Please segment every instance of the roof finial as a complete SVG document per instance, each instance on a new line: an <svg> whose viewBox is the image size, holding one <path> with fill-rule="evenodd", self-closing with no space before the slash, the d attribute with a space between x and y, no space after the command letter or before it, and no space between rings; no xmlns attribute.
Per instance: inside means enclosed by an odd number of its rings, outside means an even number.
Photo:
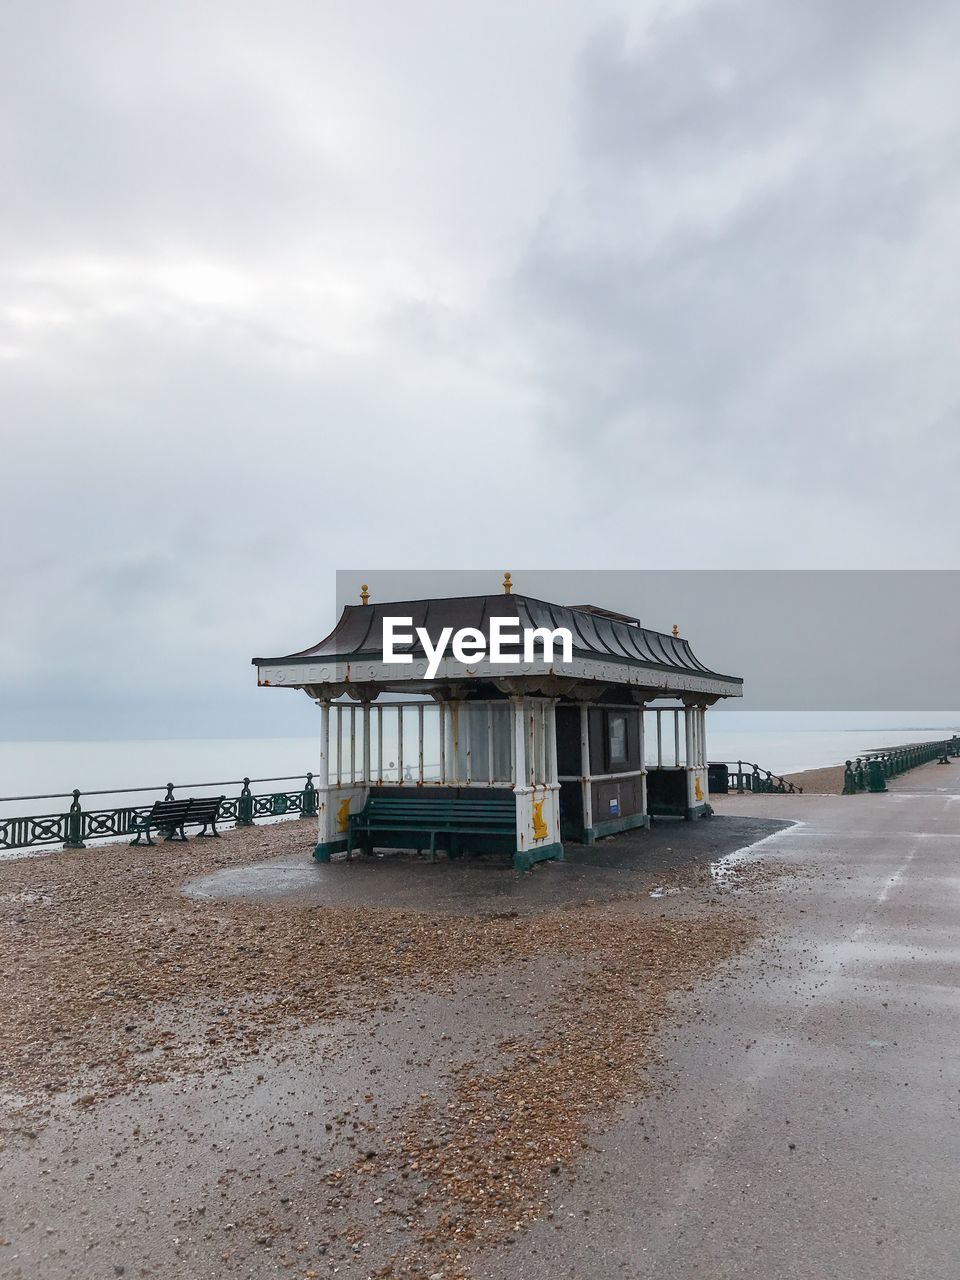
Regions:
<svg viewBox="0 0 960 1280"><path fill-rule="evenodd" d="M506 571L503 580L503 590L505 594L510 594L512 590L511 572Z"/></svg>
<svg viewBox="0 0 960 1280"><path fill-rule="evenodd" d="M369 601L369 592L367 583L363 583L361 586L361 593L360 593L362 605L367 605Z"/></svg>
<svg viewBox="0 0 960 1280"><path fill-rule="evenodd" d="M678 628L678 624L673 624L672 633L674 638L678 638L679 633Z"/></svg>

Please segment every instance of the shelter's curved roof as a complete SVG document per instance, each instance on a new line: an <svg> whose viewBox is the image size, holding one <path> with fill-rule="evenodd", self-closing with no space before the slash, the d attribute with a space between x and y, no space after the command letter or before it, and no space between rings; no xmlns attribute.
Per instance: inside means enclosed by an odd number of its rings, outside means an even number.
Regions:
<svg viewBox="0 0 960 1280"><path fill-rule="evenodd" d="M443 628L476 628L489 640L489 618L517 618L521 628L567 628L571 632L574 653L583 657L696 673L742 684L739 678L717 674L698 660L687 640L647 628L602 609L589 606L561 606L516 593L402 601L346 606L332 633L310 648L282 657L252 659L254 665L290 665L363 660L382 661L383 618L411 617L414 642L395 646L396 652L425 656L414 629L424 628L434 646Z"/></svg>

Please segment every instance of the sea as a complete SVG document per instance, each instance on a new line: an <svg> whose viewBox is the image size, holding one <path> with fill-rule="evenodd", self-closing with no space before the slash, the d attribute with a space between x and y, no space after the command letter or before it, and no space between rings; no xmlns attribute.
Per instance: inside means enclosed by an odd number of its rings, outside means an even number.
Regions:
<svg viewBox="0 0 960 1280"><path fill-rule="evenodd" d="M84 808L145 801L148 797L118 796L126 788L146 788L155 796L171 781L178 794L237 794L245 776L253 780L252 791L300 790L307 771L318 771L318 738L259 738L0 742L0 818L16 814L61 812L75 787L84 794ZM960 712L728 712L719 708L707 716L708 759L716 761L744 761L779 774L839 764L869 749L960 734Z"/></svg>

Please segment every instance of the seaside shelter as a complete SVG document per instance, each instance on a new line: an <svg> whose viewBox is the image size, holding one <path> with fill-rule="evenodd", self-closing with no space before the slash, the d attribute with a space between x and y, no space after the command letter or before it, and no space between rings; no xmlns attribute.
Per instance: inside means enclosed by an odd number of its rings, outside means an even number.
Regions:
<svg viewBox="0 0 960 1280"><path fill-rule="evenodd" d="M649 825L651 814L694 819L709 813L705 711L721 698L742 696L742 679L709 670L694 654L686 638L646 628L635 618L590 605L561 606L511 592L508 574L504 594L368 603L345 607L332 633L309 648L285 656L253 658L260 687L303 689L320 707L319 832L315 855L321 862L352 844L352 830L361 826L371 803L405 817L402 831L378 833L373 843L382 848L445 848L449 854L508 848L520 870L544 859L563 857L563 840L587 843L621 831ZM494 665L486 655L467 665L446 653L429 679L427 654L414 629L422 628L434 648L444 628L474 628L489 640L491 618L516 618L521 628L568 628L573 642L569 660L542 650L533 660ZM412 639L389 656L410 655L411 661L384 660L383 621L387 618L412 618ZM423 834L411 829L411 814L425 813ZM507 825L481 820L495 812L507 815Z"/></svg>

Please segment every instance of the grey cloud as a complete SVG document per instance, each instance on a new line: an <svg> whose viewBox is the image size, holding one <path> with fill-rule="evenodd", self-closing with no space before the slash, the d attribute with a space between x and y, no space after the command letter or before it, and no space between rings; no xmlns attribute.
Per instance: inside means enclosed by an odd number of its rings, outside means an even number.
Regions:
<svg viewBox="0 0 960 1280"><path fill-rule="evenodd" d="M291 130L282 102L247 68L229 29L212 23L201 11L149 15L139 8L55 6L33 6L11 6L1 57L0 105L9 125L0 131L0 155L5 171L18 177L6 187L2 234L16 244L54 242L58 252L85 253L183 245L248 246L298 230L306 220L322 216L345 183L333 157Z"/></svg>
<svg viewBox="0 0 960 1280"><path fill-rule="evenodd" d="M0 434L1 734L84 733L85 716L103 732L202 731L311 727L309 704L258 695L247 659L322 634L333 620L333 570L348 561L449 568L531 559L552 565L953 564L958 440L956 203L960 195L952 51L957 19L947 5L734 3L491 3L397 4L65 4L11 0L0 13Z"/></svg>
<svg viewBox="0 0 960 1280"><path fill-rule="evenodd" d="M548 420L569 449L579 452L587 421L590 435L680 481L693 454L720 482L760 484L772 474L788 484L812 483L840 501L858 472L882 497L917 502L899 467L917 446L953 467L960 459L952 423L960 391L953 352L957 292L940 267L952 254L955 231L938 212L958 194L955 135L936 115L896 110L897 95L915 87L919 66L928 65L931 85L951 86L950 59L938 49L944 30L957 22L947 7L795 5L745 2L701 6L654 23L634 42L625 27L609 28L588 44L580 63L580 164L577 176L558 195L516 269L516 300L539 363ZM948 500L950 470L924 478L940 501Z"/></svg>
<svg viewBox="0 0 960 1280"><path fill-rule="evenodd" d="M633 41L628 23L610 23L586 45L581 65L585 97L581 128L582 146L592 154L627 165L644 165L646 156L661 157L669 150L674 160L687 159L713 149L773 141L792 128L828 115L842 103L855 115L878 75L892 70L932 40L938 44L956 23L955 8L943 0L913 8L891 0L856 0L842 5L823 0L794 5L785 0L720 0L711 4L665 10Z"/></svg>

